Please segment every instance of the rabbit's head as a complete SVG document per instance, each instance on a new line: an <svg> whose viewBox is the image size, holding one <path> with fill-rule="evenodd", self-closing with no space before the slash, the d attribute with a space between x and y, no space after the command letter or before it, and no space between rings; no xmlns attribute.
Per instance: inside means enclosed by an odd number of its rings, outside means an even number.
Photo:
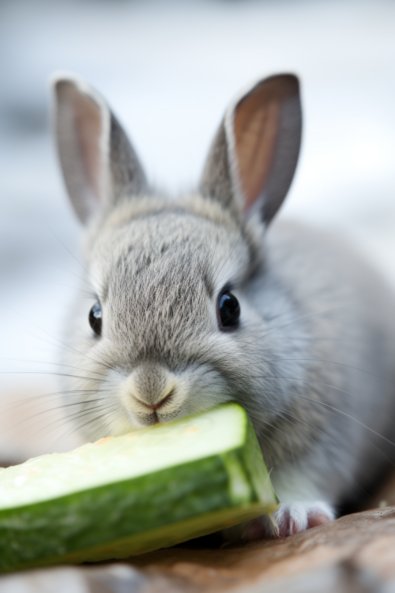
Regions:
<svg viewBox="0 0 395 593"><path fill-rule="evenodd" d="M298 83L293 75L280 75L263 80L251 88L227 110L212 144L197 192L174 200L151 190L137 156L117 120L97 93L76 78L58 78L55 82L55 116L57 147L67 189L76 213L86 228L86 274L84 286L67 323L64 375L69 375L64 392L78 426L90 438L125 432L135 427L166 421L233 399L252 402L262 388L259 379L265 322L256 305L261 297L256 282L264 273L264 231L283 201L293 176L300 146L301 118Z"/></svg>

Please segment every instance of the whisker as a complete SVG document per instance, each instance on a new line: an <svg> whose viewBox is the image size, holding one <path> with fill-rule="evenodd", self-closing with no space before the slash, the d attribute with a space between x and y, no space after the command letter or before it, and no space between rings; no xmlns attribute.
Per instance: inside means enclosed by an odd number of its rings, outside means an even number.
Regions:
<svg viewBox="0 0 395 593"><path fill-rule="evenodd" d="M40 371L0 371L0 375L5 375L3 376L12 375L10 376L17 375L38 375L43 376L64 377L73 378L77 379L86 380L88 379L92 381L97 381L97 378L93 378L88 376L75 375L67 373L60 372Z"/></svg>
<svg viewBox="0 0 395 593"><path fill-rule="evenodd" d="M59 418L55 418L53 422L41 427L43 428L47 428L51 426L51 424L72 416L72 413L67 414L68 409L78 406L84 410L90 411L101 407L106 408L110 408L109 402L103 397L85 400L81 400L74 402L67 402L63 403L60 401L58 406L44 409L33 413L27 416L13 424L13 429L28 425L32 426L33 422L54 412L58 412L62 414ZM79 397L83 396L86 392L82 391L72 391L74 396ZM11 406L5 411L12 412L16 411L17 405ZM27 401L19 402L19 407L26 407ZM93 390L91 390L92 393L97 393Z"/></svg>
<svg viewBox="0 0 395 593"><path fill-rule="evenodd" d="M375 430L351 414L332 405L322 401L309 398L305 396L298 396L307 401L320 405L337 413L351 420L372 434L393 447L395 447L395 442Z"/></svg>
<svg viewBox="0 0 395 593"><path fill-rule="evenodd" d="M264 362L274 363L279 362L314 362L338 366L348 369L354 370L378 379L382 380L382 377L366 369L338 361L331 360L318 358L314 357L294 357L290 358L286 357L276 357L272 359L266 358L265 357Z"/></svg>
<svg viewBox="0 0 395 593"><path fill-rule="evenodd" d="M77 433L81 433L85 427L97 423L98 420L106 419L107 421L105 424L108 424L108 417L109 415L107 411L102 414L96 415L92 418L92 417L86 422L82 424L77 422L76 420L68 424L71 429L63 433L56 439L55 443L65 438ZM109 433L111 432L109 429Z"/></svg>
<svg viewBox="0 0 395 593"><path fill-rule="evenodd" d="M335 312L339 310L339 306L332 306L332 307L324 309L320 311L315 311L299 315L287 320L286 323L280 325L276 324L273 325L266 330L265 329L264 335L268 335L270 333L279 329L282 329L296 322L304 319L308 319L316 317L321 317L329 313ZM289 312L287 311L282 313L275 317L266 320L267 323L271 323L277 319L281 319L285 317L289 316ZM345 307L345 303L343 303L341 307Z"/></svg>
<svg viewBox="0 0 395 593"><path fill-rule="evenodd" d="M66 413L68 408L78 406L83 407L84 410L94 410L103 405L103 398L97 398L93 399L90 399L83 401L70 402L62 404L62 402L59 406L45 409L46 410L41 410L28 418L28 420L33 419L53 411L57 412L61 411ZM79 393L78 396L83 395L83 393ZM95 404L93 407L89 404Z"/></svg>
<svg viewBox="0 0 395 593"><path fill-rule="evenodd" d="M69 389L71 390L66 390L49 393L30 395L19 398L17 402L12 402L4 406L4 411L12 412L31 404L33 404L37 402L48 401L49 398L58 400L58 404L57 408L49 408L49 410L61 409L64 406L71 405L71 403L62 403L62 397L65 395L73 395L78 396L93 393L91 394L105 393L105 390L95 389Z"/></svg>
<svg viewBox="0 0 395 593"><path fill-rule="evenodd" d="M46 227L47 232L51 235L51 238L56 240L56 241L63 249L67 255L71 258L73 262L77 263L79 267L84 274L79 279L87 283L88 267L85 262L81 260L79 256L78 256L73 252L71 250L62 240L59 236L58 232L55 232L52 227Z"/></svg>
<svg viewBox="0 0 395 593"><path fill-rule="evenodd" d="M349 413L323 401L310 398L299 393L297 397L318 405L320 405L337 413L351 420L372 434L388 444L395 447L395 442L376 431L371 427L360 420L356 417ZM264 375L265 378L280 380L291 381L307 385L307 386L317 388L311 382L295 377L275 375ZM324 382L320 382L321 385L337 391L344 394L349 395L348 391L337 386Z"/></svg>
<svg viewBox="0 0 395 593"><path fill-rule="evenodd" d="M84 371L84 369L75 365L68 363L60 361L59 362L38 360L28 359L7 359L7 362L14 362L26 364L32 364L50 366L57 368L63 367L73 369L79 371ZM104 374L99 371L92 371L90 368L89 372L95 374L100 378L103 378ZM15 371L15 373L22 372L24 371ZM1 360L4 362L4 359Z"/></svg>
<svg viewBox="0 0 395 593"><path fill-rule="evenodd" d="M84 406L83 408L73 412L65 414L65 419L71 422L75 423L80 418L87 416L92 416L91 412L104 411L108 412L115 409L115 406L110 406L105 403L101 402L101 404L97 404L93 406Z"/></svg>
<svg viewBox="0 0 395 593"><path fill-rule="evenodd" d="M60 345L71 352L77 354L83 358L86 358L99 366L101 366L109 370L113 370L113 365L105 361L104 359L100 360L93 356L91 352L87 352L81 351L74 346L65 342L60 342Z"/></svg>
<svg viewBox="0 0 395 593"><path fill-rule="evenodd" d="M60 427L65 425L72 429L72 430L58 436L56 443L60 442L65 436L78 433L81 427L79 419L89 416L89 420L83 426L87 425L91 422L95 422L95 419L100 418L107 418L116 407L103 400L101 403L98 403L93 406L85 406L81 409L74 412L63 414L56 418L51 419L51 421L38 425L34 429L33 422L40 419L41 413L34 414L33 416L18 422L15 426L22 427L27 425L34 430L50 430L58 426ZM103 414L98 414L96 413L102 410ZM42 413L48 413L48 409Z"/></svg>

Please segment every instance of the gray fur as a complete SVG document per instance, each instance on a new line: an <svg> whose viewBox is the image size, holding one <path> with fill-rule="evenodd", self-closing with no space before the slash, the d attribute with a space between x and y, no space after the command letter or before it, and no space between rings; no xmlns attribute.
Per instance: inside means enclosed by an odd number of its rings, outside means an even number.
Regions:
<svg viewBox="0 0 395 593"><path fill-rule="evenodd" d="M114 200L111 209L100 207L86 234L86 254L89 270L90 297L79 297L68 326L69 347L63 361L74 370L65 390L67 401L76 403L81 416L76 423L90 440L109 434L117 434L157 421L165 421L232 399L242 402L252 418L282 501L325 501L333 506L366 486L370 477L394 459L393 422L395 407L395 335L394 296L379 275L360 260L339 238L300 226L275 222L267 232L257 212L242 217L239 200L243 197L229 169L227 141L222 134L222 150L218 143L202 179L205 196L195 193L176 200L148 193L136 195L125 182L125 192ZM216 315L216 298L225 285L230 285L241 306L241 325L233 332L219 331ZM103 306L103 336L94 336L86 317L97 297ZM269 183L280 204L285 190L284 182L272 170ZM288 187L298 157L296 152L288 167ZM256 199L259 206L266 198L264 186ZM287 145L284 130L280 131L280 145ZM128 170L135 171L134 152Z"/></svg>

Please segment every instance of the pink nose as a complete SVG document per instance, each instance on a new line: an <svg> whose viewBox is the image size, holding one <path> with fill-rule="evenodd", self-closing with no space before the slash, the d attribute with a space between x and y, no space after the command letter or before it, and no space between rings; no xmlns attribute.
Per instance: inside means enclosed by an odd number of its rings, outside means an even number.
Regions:
<svg viewBox="0 0 395 593"><path fill-rule="evenodd" d="M171 399L174 393L174 389L170 389L172 390L168 393L157 402L153 403L141 400L142 399L137 398L136 397L137 401L145 407L155 412L165 404Z"/></svg>

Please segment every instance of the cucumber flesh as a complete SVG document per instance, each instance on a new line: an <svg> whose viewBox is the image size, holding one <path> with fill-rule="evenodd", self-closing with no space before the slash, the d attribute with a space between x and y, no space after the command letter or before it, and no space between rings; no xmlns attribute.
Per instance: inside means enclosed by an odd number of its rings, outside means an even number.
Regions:
<svg viewBox="0 0 395 593"><path fill-rule="evenodd" d="M0 470L0 570L4 572L44 565L122 558L171 545L230 526L274 510L277 502L253 429L243 408L231 402L191 417L153 426L118 437L110 437L88 444L68 453L46 455L32 459L20 465Z"/></svg>

